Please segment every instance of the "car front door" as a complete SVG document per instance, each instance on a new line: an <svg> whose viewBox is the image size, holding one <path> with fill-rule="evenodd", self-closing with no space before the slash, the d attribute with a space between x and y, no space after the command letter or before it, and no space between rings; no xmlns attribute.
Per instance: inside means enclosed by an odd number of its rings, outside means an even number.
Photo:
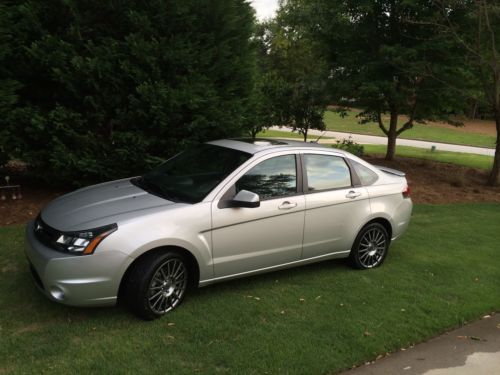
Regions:
<svg viewBox="0 0 500 375"><path fill-rule="evenodd" d="M301 191L301 172L297 154L282 154L278 156L269 156L255 162L230 184L212 204L212 235L214 270L215 277L220 278L250 272L299 260L302 249L305 199ZM251 208L241 207L231 207L226 203L243 189L258 194L260 198L260 206Z"/></svg>
<svg viewBox="0 0 500 375"><path fill-rule="evenodd" d="M334 253L347 253L350 249L362 222L370 213L370 205L366 188L353 183L353 176L348 165L342 157L330 154L312 153L303 153L302 157L304 172L306 208L302 259L306 259Z"/></svg>

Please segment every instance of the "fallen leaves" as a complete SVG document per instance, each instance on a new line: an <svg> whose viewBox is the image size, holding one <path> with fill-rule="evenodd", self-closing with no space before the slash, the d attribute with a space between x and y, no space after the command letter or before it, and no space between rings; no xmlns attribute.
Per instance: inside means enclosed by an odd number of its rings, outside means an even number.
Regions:
<svg viewBox="0 0 500 375"><path fill-rule="evenodd" d="M486 341L476 336L468 336L464 335L460 335L455 337L458 339L468 339L476 341Z"/></svg>

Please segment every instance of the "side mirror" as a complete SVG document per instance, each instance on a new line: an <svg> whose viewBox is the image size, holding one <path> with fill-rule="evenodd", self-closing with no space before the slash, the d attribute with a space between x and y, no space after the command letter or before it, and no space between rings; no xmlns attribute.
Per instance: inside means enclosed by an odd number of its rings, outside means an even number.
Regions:
<svg viewBox="0 0 500 375"><path fill-rule="evenodd" d="M233 207L238 207L255 208L260 206L260 199L258 194L245 190L241 190L234 196L230 202L230 206Z"/></svg>

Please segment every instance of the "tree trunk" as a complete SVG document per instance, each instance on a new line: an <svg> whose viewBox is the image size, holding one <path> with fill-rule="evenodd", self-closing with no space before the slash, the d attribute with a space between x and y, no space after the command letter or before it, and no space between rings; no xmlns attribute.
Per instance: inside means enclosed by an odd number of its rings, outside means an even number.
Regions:
<svg viewBox="0 0 500 375"><path fill-rule="evenodd" d="M477 119L476 118L477 113L478 101L476 100L474 100L473 106L469 117L473 120Z"/></svg>
<svg viewBox="0 0 500 375"><path fill-rule="evenodd" d="M488 178L488 185L493 186L498 185L499 181L500 167L500 108L497 108L495 112L496 132L497 130L496 145L495 152L494 161L492 169Z"/></svg>
<svg viewBox="0 0 500 375"><path fill-rule="evenodd" d="M388 140L386 153L385 160L394 160L396 149L397 129L398 113L395 108L391 108L390 117L390 126L387 135Z"/></svg>
<svg viewBox="0 0 500 375"><path fill-rule="evenodd" d="M304 141L305 142L307 142L308 128L304 128L302 132L303 133Z"/></svg>

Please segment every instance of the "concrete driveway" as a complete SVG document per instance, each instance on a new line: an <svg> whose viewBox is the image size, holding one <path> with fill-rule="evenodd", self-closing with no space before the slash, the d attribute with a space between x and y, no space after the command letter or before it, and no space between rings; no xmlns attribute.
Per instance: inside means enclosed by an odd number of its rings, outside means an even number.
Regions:
<svg viewBox="0 0 500 375"><path fill-rule="evenodd" d="M458 152L494 156L495 150L492 148L487 148L468 146L459 145L444 143L424 141L417 140L403 139L397 138L397 145L429 149L433 146L435 146L437 150ZM309 140L314 140L321 135L324 137L331 137L340 140L351 137L356 142L362 144L366 144L387 145L387 137L366 135L328 131L320 131L310 129L308 135ZM292 128L282 127L272 127L269 129L273 130L287 132L292 132ZM334 143L334 140L325 140L321 143Z"/></svg>
<svg viewBox="0 0 500 375"><path fill-rule="evenodd" d="M454 330L408 349L400 351L379 360L342 373L342 375L483 375L491 375L500 374L500 314L488 315L482 319L458 329Z"/></svg>

